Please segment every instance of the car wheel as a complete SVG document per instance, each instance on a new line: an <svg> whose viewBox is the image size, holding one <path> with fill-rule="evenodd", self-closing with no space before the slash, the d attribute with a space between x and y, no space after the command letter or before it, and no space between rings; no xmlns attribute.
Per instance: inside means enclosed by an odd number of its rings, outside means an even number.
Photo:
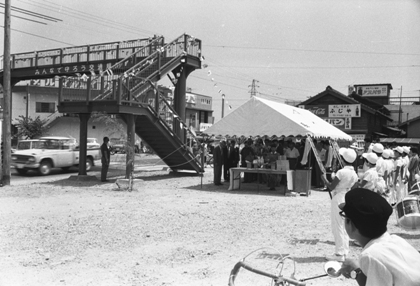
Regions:
<svg viewBox="0 0 420 286"><path fill-rule="evenodd" d="M27 174L28 170L24 169L16 169L16 170L19 175L23 175Z"/></svg>
<svg viewBox="0 0 420 286"><path fill-rule="evenodd" d="M48 161L42 161L38 170L40 175L46 175L50 174L51 170L51 166L52 167L50 162Z"/></svg>
<svg viewBox="0 0 420 286"><path fill-rule="evenodd" d="M92 169L93 163L93 162L91 158L87 158L86 161L86 171L90 171Z"/></svg>

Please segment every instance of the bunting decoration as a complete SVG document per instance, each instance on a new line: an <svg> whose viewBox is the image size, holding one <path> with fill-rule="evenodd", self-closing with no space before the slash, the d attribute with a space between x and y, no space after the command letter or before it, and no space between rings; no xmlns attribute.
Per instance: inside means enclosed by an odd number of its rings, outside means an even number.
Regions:
<svg viewBox="0 0 420 286"><path fill-rule="evenodd" d="M213 86L214 88L218 88L218 89L218 93L221 94L222 99L225 99L226 95L220 87L219 89L216 81L215 83L215 79L214 77L210 77L212 75L212 71L207 68L210 66L208 64L204 63L203 62L202 66L204 69L208 69L207 74L210 78L213 83L214 83ZM225 100L225 103L229 109L230 110L232 110L233 106L229 104L227 100ZM205 60L204 56L202 56L200 57L201 61L203 61Z"/></svg>

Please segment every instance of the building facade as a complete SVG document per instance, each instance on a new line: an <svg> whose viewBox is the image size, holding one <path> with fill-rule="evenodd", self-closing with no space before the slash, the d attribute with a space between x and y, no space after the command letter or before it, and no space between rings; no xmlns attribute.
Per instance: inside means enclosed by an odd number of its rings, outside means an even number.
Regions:
<svg viewBox="0 0 420 286"><path fill-rule="evenodd" d="M384 135L383 126L387 126L387 123L393 120L387 115L388 111L381 105L366 101L361 102L355 99L358 95L353 92L351 96L347 96L328 86L324 91L299 104L298 107L307 109L325 120L339 129L353 137L353 139L363 145L364 139L368 137L371 139Z"/></svg>

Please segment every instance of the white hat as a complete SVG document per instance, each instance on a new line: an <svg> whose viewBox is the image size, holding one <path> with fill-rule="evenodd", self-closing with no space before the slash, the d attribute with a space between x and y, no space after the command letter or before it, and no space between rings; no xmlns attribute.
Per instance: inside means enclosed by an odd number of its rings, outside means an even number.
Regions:
<svg viewBox="0 0 420 286"><path fill-rule="evenodd" d="M380 143L375 143L373 146L372 151L378 153L383 153L384 149L383 145Z"/></svg>
<svg viewBox="0 0 420 286"><path fill-rule="evenodd" d="M390 159L391 158L394 158L395 157L394 152L393 150L389 149L388 148L389 152L388 150L389 154Z"/></svg>
<svg viewBox="0 0 420 286"><path fill-rule="evenodd" d="M362 155L368 162L372 164L376 164L377 160L378 160L378 156L374 153L370 152L372 153L363 153Z"/></svg>
<svg viewBox="0 0 420 286"><path fill-rule="evenodd" d="M410 152L410 148L407 146L403 146L402 149L403 147L403 152L405 152L407 154L411 153Z"/></svg>
<svg viewBox="0 0 420 286"><path fill-rule="evenodd" d="M396 151L401 154L404 152L402 147L400 146L398 146L392 150Z"/></svg>
<svg viewBox="0 0 420 286"><path fill-rule="evenodd" d="M362 149L364 148L359 147L357 142L352 143L349 147L350 148L358 150Z"/></svg>
<svg viewBox="0 0 420 286"><path fill-rule="evenodd" d="M391 155L390 152L393 152L389 149L385 149L382 154L382 157L386 159L390 158Z"/></svg>
<svg viewBox="0 0 420 286"><path fill-rule="evenodd" d="M353 163L355 160L357 156L356 152L352 149L348 148L340 148L339 151L339 153L344 159L346 161L349 163Z"/></svg>

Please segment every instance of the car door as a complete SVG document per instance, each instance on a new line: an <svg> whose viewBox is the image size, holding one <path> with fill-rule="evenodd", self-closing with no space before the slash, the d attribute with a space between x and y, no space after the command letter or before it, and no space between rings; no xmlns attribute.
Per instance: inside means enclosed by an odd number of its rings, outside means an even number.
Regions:
<svg viewBox="0 0 420 286"><path fill-rule="evenodd" d="M73 149L71 144L66 140L58 140L58 142L56 152L56 167L69 167L73 165L74 165L74 159L75 153Z"/></svg>

